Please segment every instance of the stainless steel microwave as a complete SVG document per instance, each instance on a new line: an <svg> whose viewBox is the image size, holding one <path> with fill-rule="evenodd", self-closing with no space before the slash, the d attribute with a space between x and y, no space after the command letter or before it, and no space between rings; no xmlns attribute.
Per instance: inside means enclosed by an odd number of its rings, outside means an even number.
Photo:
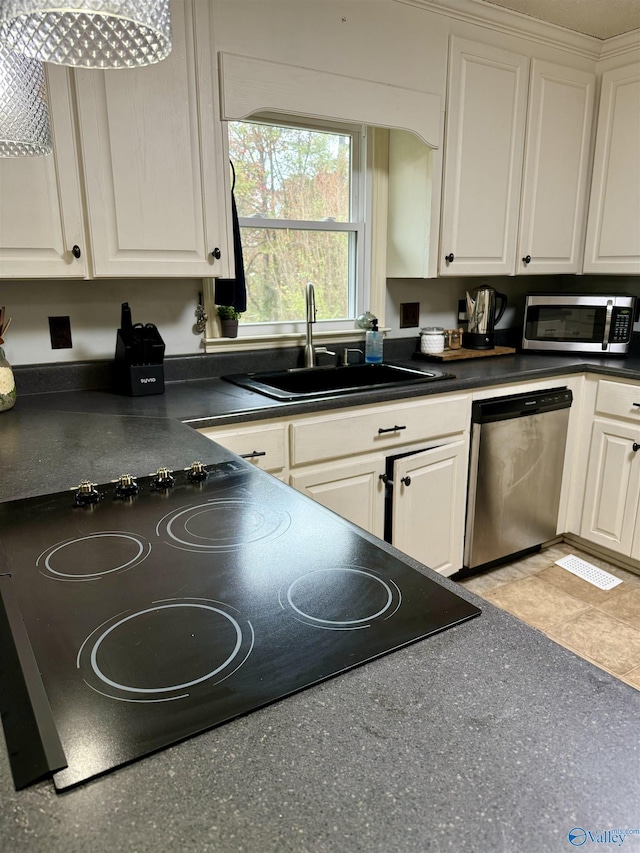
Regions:
<svg viewBox="0 0 640 853"><path fill-rule="evenodd" d="M629 350L636 313L636 297L631 295L599 294L531 294L526 299L522 348L526 350L547 352L554 351L625 355Z"/></svg>

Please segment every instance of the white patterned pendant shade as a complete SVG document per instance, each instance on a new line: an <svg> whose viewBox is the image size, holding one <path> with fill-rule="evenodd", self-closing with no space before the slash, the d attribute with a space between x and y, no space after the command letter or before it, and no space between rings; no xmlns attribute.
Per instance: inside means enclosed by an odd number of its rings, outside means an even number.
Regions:
<svg viewBox="0 0 640 853"><path fill-rule="evenodd" d="M41 62L10 51L0 42L0 157L34 156L51 154L52 146L44 69Z"/></svg>
<svg viewBox="0 0 640 853"><path fill-rule="evenodd" d="M171 32L169 0L40 0L1 0L0 5L0 38L13 50L39 60L68 66L103 69L139 67L159 62L168 56L171 50Z"/></svg>

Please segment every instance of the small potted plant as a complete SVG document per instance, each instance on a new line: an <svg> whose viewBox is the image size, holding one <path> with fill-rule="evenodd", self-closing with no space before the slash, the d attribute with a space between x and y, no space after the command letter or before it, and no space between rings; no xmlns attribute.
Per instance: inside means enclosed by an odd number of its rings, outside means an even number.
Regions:
<svg viewBox="0 0 640 853"><path fill-rule="evenodd" d="M221 324L221 332L223 337L236 338L238 333L238 321L241 314L232 306L218 306L217 311Z"/></svg>

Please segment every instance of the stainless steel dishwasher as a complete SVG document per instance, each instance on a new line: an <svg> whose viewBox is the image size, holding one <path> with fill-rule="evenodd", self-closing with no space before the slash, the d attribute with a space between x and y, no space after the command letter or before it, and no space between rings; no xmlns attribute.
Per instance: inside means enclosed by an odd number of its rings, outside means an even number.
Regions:
<svg viewBox="0 0 640 853"><path fill-rule="evenodd" d="M572 402L572 392L566 388L554 388L542 392L506 396L475 402L472 407L472 427L469 484L463 573L467 574L503 562L508 557L534 549L555 536L556 530L570 406Z"/></svg>

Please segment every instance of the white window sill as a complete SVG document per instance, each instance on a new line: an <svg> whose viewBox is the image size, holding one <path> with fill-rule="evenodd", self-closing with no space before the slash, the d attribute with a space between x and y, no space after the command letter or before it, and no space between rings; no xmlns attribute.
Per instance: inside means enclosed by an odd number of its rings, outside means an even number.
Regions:
<svg viewBox="0 0 640 853"><path fill-rule="evenodd" d="M205 353L236 351L304 346L306 342L305 334L295 332L272 335L261 334L255 335L243 335L240 325L238 337L233 339L220 337L206 336L203 340L204 349ZM314 344L321 342L333 342L344 343L359 342L364 349L364 331L359 329L324 331L314 329L313 338ZM383 333L390 329L382 329Z"/></svg>

